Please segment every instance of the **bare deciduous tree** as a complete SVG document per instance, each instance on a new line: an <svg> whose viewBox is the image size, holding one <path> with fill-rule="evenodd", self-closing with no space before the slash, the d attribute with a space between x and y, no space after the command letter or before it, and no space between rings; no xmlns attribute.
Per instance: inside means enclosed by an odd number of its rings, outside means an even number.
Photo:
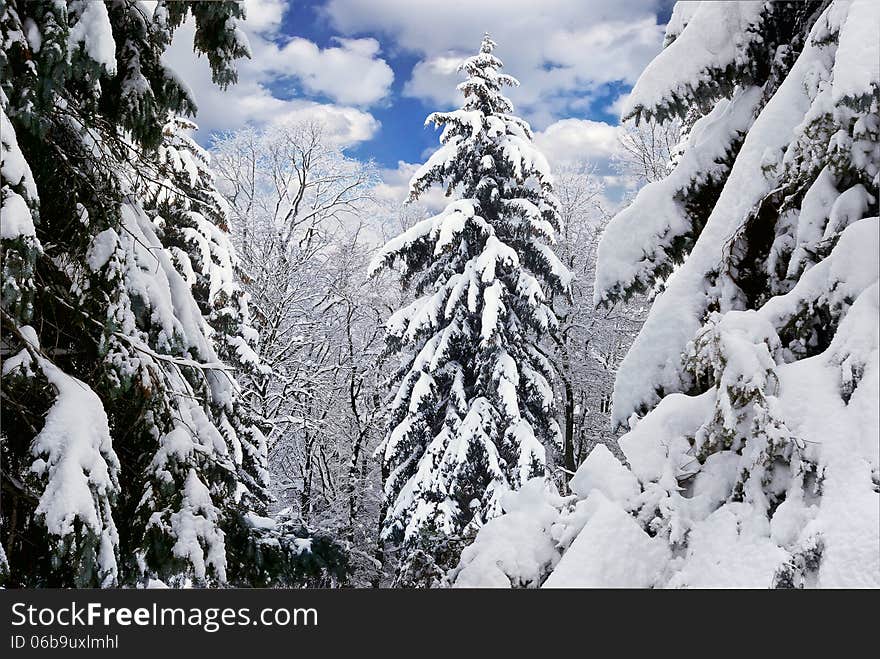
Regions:
<svg viewBox="0 0 880 659"><path fill-rule="evenodd" d="M278 506L288 507L308 524L333 533L348 543L358 581L358 565L376 571L371 553L378 533L378 475L370 458L383 424L377 420L385 387L382 350L382 318L387 314L383 296L388 288L381 280L366 280L366 264L382 230L371 197L376 175L371 165L350 158L324 138L319 124L307 123L276 126L264 130L246 129L222 136L215 144L214 159L221 190L231 208L232 233L241 263L241 276L250 298L254 322L260 332L259 355L264 369L248 383L247 398L259 415L270 444L270 468L274 473Z"/></svg>
<svg viewBox="0 0 880 659"><path fill-rule="evenodd" d="M642 121L638 125L634 122L628 122L623 125L618 140L618 150L612 158L612 164L619 174L634 180L639 188L646 183L658 181L668 174L670 165L676 156L676 150L682 138L682 127L680 121L672 121L662 124L652 121Z"/></svg>
<svg viewBox="0 0 880 659"><path fill-rule="evenodd" d="M562 471L570 476L598 442L607 443L613 451L618 452L610 424L610 403L616 369L641 325L641 311L636 305L622 306L612 310L595 308L592 299L597 247L602 230L609 219L602 183L591 167L582 164L564 167L555 173L555 189L564 223L559 239L558 253L575 277L571 301L559 298L553 301L560 328L553 336L552 345L548 350L558 375L558 397L563 432Z"/></svg>

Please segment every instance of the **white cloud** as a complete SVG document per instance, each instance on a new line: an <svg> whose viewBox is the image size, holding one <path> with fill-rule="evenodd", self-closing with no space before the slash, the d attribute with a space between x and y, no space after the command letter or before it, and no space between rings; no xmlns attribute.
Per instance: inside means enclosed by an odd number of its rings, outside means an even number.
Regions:
<svg viewBox="0 0 880 659"><path fill-rule="evenodd" d="M287 78L297 80L307 94L327 96L335 103L369 106L387 97L394 78L393 70L380 56L380 43L374 38L335 38L331 46L323 49L308 39L280 34L281 23L288 4L281 0L250 0L245 4L246 16L243 26L250 42L253 57L238 64L243 78L252 79L265 83L271 81L276 83Z"/></svg>
<svg viewBox="0 0 880 659"><path fill-rule="evenodd" d="M292 119L319 120L324 124L328 139L347 145L371 139L379 129L379 122L367 111L348 104L363 105L385 96L392 74L385 61L376 58L380 48L374 39L341 39L335 47L321 49L304 39L292 39L280 48L267 35L276 34L286 5L278 0L252 0L247 4L248 18L244 25L254 55L253 59L238 61L239 82L223 91L213 83L207 59L193 54L194 25L191 18L176 31L172 44L163 58L189 86L199 108L196 120L200 127L199 136L204 140L213 132L237 129L249 124L265 124ZM295 75L311 93L320 93L338 102L322 103L302 98L279 98L273 94L272 85Z"/></svg>
<svg viewBox="0 0 880 659"><path fill-rule="evenodd" d="M248 29L254 32L259 32L274 33L280 26L286 6L285 0L248 0L245 5L246 18L246 22Z"/></svg>
<svg viewBox="0 0 880 659"><path fill-rule="evenodd" d="M483 0L478 3L471 0L420 0L417 6L410 0L329 0L323 10L336 27L347 33L369 30L379 31L395 37L402 47L414 52L436 53L446 49L469 49L476 46L485 30L497 34L514 31L531 35L529 41L542 45L546 36L555 29L580 29L612 21L629 21L635 16L653 15L660 3L655 0L593 0L587 5L581 0L548 0L538 3L533 0ZM527 47L529 43L516 43L516 48Z"/></svg>
<svg viewBox="0 0 880 659"><path fill-rule="evenodd" d="M535 143L542 151L552 166L558 163L569 164L588 161L599 166L605 165L617 148L618 127L603 122L586 119L569 118L557 121L535 135Z"/></svg>
<svg viewBox="0 0 880 659"><path fill-rule="evenodd" d="M396 168L383 169L379 171L381 182L375 187L374 194L377 200L393 204L403 204L409 197L409 183L412 177L421 166L417 163L410 163L403 161L399 161ZM422 194L418 201L425 209L436 212L443 209L451 200L444 195L444 190L436 185Z"/></svg>
<svg viewBox="0 0 880 659"><path fill-rule="evenodd" d="M594 169L595 174L605 185L606 205L610 208L619 202L625 193L633 188L635 181L619 174L612 165L612 157L619 149L618 139L621 127L603 122L584 119L569 118L554 122L544 130L535 133L535 142L547 158L552 170L557 170L567 166L578 166L585 165Z"/></svg>
<svg viewBox="0 0 880 659"><path fill-rule="evenodd" d="M593 0L588 4L581 0L483 0L477 4L469 0L420 0L416 9L410 0L329 0L323 10L333 25L347 35L373 31L387 35L401 48L422 55L405 87L405 92L441 106L447 106L458 101L454 87L459 80L452 63L474 52L484 31L489 31L499 44L498 54L505 62L507 72L520 79L522 86L509 92L520 112L540 128L567 114L579 103L600 91L603 85L616 81L631 84L662 45L663 27L656 25L656 11L660 0Z"/></svg>
<svg viewBox="0 0 880 659"><path fill-rule="evenodd" d="M335 45L323 49L307 39L297 37L291 38L281 45L272 40L250 37L254 58L240 66L243 72L264 79L268 77L282 78L289 77L298 79L305 91L313 95L324 95L339 103L367 106L377 103L387 96L394 78L393 70L383 59L379 58L380 49L378 41L372 38L358 39L335 39Z"/></svg>
<svg viewBox="0 0 880 659"><path fill-rule="evenodd" d="M323 104L305 101L289 102L287 111L277 116L273 117L273 121L318 121L324 128L324 134L331 143L346 146L371 139L379 129L380 123L370 114L354 108L330 104Z"/></svg>
<svg viewBox="0 0 880 659"><path fill-rule="evenodd" d="M419 61L414 67L411 77L406 83L403 90L404 95L410 96L422 99L444 107L455 105L460 99L460 94L455 87L459 80L457 69L465 54L445 54Z"/></svg>
<svg viewBox="0 0 880 659"><path fill-rule="evenodd" d="M614 101L605 108L606 112L615 116L619 118L622 114L624 105L629 95L628 93L623 93L618 96Z"/></svg>

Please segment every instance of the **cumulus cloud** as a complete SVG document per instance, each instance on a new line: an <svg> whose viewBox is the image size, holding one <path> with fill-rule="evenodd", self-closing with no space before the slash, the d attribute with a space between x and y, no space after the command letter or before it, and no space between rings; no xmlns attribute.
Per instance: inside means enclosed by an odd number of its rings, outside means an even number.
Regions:
<svg viewBox="0 0 880 659"><path fill-rule="evenodd" d="M249 0L245 6L248 27L252 32L275 33L280 26L286 6L285 0Z"/></svg>
<svg viewBox="0 0 880 659"><path fill-rule="evenodd" d="M257 38L250 38L254 56L250 62L242 64L242 70L259 78L270 76L277 78L292 78L299 81L304 91L313 95L324 95L339 103L366 106L377 103L387 96L394 78L392 68L381 58L379 42L373 38L353 39L335 39L333 46L321 49L307 38L293 37L280 45L276 41Z"/></svg>
<svg viewBox="0 0 880 659"><path fill-rule="evenodd" d="M404 86L403 91L404 95L422 99L442 107L449 107L455 105L460 99L460 94L455 87L459 80L457 70L460 63L465 55L452 53L428 58L416 63L411 76Z"/></svg>
<svg viewBox="0 0 880 659"><path fill-rule="evenodd" d="M382 58L379 41L372 38L334 38L331 46L324 48L305 38L279 34L284 13L289 4L281 0L250 0L245 4L246 13L245 28L254 57L240 63L241 77L265 83L288 79L298 82L307 94L324 96L336 103L368 106L383 100L389 93L394 77L392 69Z"/></svg>
<svg viewBox="0 0 880 659"><path fill-rule="evenodd" d="M422 164L417 163L410 163L403 161L399 161L396 168L383 169L379 171L381 181L374 190L374 196L380 201L391 205L402 204L409 198L409 183L412 177ZM419 205L430 211L436 212L443 209L450 201L444 194L444 190L437 186L433 186L419 197Z"/></svg>
<svg viewBox="0 0 880 659"><path fill-rule="evenodd" d="M655 24L659 0L592 0L587 8L582 0L484 0L478 4L467 0L420 0L417 12L409 0L329 0L323 9L331 24L348 35L372 31L391 37L398 46L422 56L404 88L405 93L440 106L449 106L457 102L455 63L474 52L484 31L489 31L499 44L498 54L505 62L507 71L521 80L522 86L509 92L519 111L540 128L568 114L612 82L634 83L642 69L661 47L664 27Z"/></svg>
<svg viewBox="0 0 880 659"><path fill-rule="evenodd" d="M348 146L371 139L379 129L380 123L371 114L349 107L305 101L288 102L286 110L272 118L272 122L296 121L320 123L324 129L324 134L328 142L342 146Z"/></svg>
<svg viewBox="0 0 880 659"><path fill-rule="evenodd" d="M337 143L348 145L371 139L379 129L379 121L364 108L387 97L393 77L393 71L380 56L379 43L374 39L337 39L330 47L322 49L307 39L283 37L278 33L287 4L281 0L250 0L246 6L247 18L243 26L253 53L252 59L238 61L239 82L224 91L213 84L207 59L193 54L194 25L191 18L178 29L164 59L190 87L199 109L196 120L200 127L198 137L204 142L212 132L237 129L248 124L262 124L293 119L317 120L325 124L327 137ZM295 98L276 92L290 82L300 85L305 94ZM309 95L331 100L327 102L310 99Z"/></svg>
<svg viewBox="0 0 880 659"><path fill-rule="evenodd" d="M572 166L589 166L605 186L605 193L609 208L617 203L632 187L634 182L616 171L612 163L612 157L619 149L619 137L620 127L603 122L584 119L569 118L554 122L544 130L535 133L535 142L547 158L552 168L556 170Z"/></svg>
<svg viewBox="0 0 880 659"><path fill-rule="evenodd" d="M624 105L629 95L627 92L619 95L616 99L605 108L606 112L619 118L623 112Z"/></svg>
<svg viewBox="0 0 880 659"><path fill-rule="evenodd" d="M617 148L618 128L603 122L586 119L569 118L557 121L535 135L535 142L551 163L564 163L568 164L586 161L597 163L608 160Z"/></svg>

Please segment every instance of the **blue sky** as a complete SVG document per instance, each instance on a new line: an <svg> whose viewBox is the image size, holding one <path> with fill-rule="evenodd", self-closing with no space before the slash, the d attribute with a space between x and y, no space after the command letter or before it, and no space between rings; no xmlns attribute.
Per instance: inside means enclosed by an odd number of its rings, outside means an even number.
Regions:
<svg viewBox="0 0 880 659"><path fill-rule="evenodd" d="M327 133L356 158L376 161L389 185L397 190L437 143L437 134L422 124L431 111L453 107L458 103L456 63L476 50L483 31L489 31L498 43L497 53L505 63L505 71L520 79L522 87L509 91L519 113L531 122L538 142L553 165L573 161L593 161L611 188L619 184L608 162L616 140L618 105L660 46L672 3L665 0L374 0L246 0L248 17L243 27L251 43L254 58L240 64L240 84L222 93L211 85L205 60L192 57L191 25L180 29L167 59L192 88L200 108L198 140L209 146L211 133L291 119L319 119L327 125Z"/></svg>
<svg viewBox="0 0 880 659"><path fill-rule="evenodd" d="M421 99L403 96L403 89L419 59L418 55L401 49L392 48L382 56L395 74L389 90L389 96L369 110L381 125L371 139L353 144L346 150L354 157L374 160L382 167L396 167L398 161L417 162L424 151L437 144L437 138L433 131L424 127L425 116L437 108L431 108ZM323 49L333 47L339 34L333 27L330 18L321 10L327 5L321 0L312 0L307 2L290 2L285 12L281 29L282 35L294 35L307 38ZM288 86L283 84L277 85L276 93L304 93L294 85ZM363 31L355 35L362 38L374 38L381 43L387 38L372 31ZM325 95L310 95L306 92L306 97L323 102L333 102Z"/></svg>

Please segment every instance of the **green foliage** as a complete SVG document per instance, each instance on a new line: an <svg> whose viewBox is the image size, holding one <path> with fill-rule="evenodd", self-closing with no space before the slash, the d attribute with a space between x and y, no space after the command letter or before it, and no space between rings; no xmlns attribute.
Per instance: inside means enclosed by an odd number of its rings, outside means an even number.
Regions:
<svg viewBox="0 0 880 659"><path fill-rule="evenodd" d="M234 280L234 258L228 250L224 206L214 187L206 156L184 133L190 125L171 118L196 113L193 99L162 59L176 29L191 15L196 27L194 48L207 56L216 82L223 87L236 81L234 61L249 52L237 22L244 10L238 2L160 2L152 16L135 0L98 3L0 0L0 35L7 46L0 54L0 107L3 113L3 202L17 203L16 235L5 230L2 242L2 325L4 336L2 459L3 485L1 539L7 586L88 586L131 585L153 577L171 584L292 583L297 576L308 580L345 562L341 549L328 540L315 543L325 557L307 559L289 550L255 568L236 563L251 560L264 531L241 523L242 516L268 514L266 444L241 400L234 372L254 367L244 357L257 337L248 326L246 300ZM107 464L106 488L93 483L91 493L105 526L88 525L74 510L69 524L52 523L40 512L46 490L62 473L35 474L35 439L43 429L47 412L65 401L64 385L73 380L99 404L95 412L109 428L100 456L82 447L83 474L73 468L71 478L88 477L87 469ZM86 29L114 48L96 53L82 37L72 44L70 35ZM182 155L197 163L195 178L180 167ZM74 441L57 428L46 442Z"/></svg>

